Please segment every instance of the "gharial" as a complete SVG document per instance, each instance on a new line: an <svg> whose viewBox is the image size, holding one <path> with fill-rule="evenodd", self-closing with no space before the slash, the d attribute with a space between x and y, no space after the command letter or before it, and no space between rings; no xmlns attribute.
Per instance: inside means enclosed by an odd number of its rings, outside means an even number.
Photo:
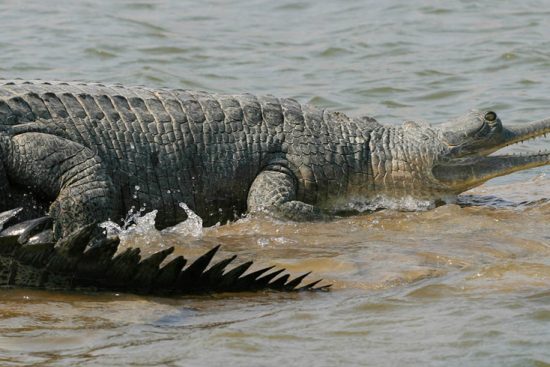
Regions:
<svg viewBox="0 0 550 367"><path fill-rule="evenodd" d="M464 117L436 127L408 121L401 126L383 125L369 117L350 118L344 114L301 104L292 99L267 96L213 94L196 91L79 83L8 80L0 82L0 210L22 207L19 218L26 219L47 212L53 228L53 242L59 241L54 250L58 258L74 237L88 232L85 243L89 242L92 224L109 219L118 220L133 207L158 210L157 225L160 229L180 222L187 217L178 204L185 203L209 225L234 218L244 213L266 213L272 216L301 221L327 218L341 203L352 198L399 197L406 195L421 199L445 200L494 177L550 163L550 152L516 156L490 154L503 147L550 132L550 119L514 127L505 127L494 111L473 112ZM22 247L5 247L9 250L1 250L4 261L0 282L5 283L16 276L4 269ZM54 260L27 254L39 267Z"/></svg>

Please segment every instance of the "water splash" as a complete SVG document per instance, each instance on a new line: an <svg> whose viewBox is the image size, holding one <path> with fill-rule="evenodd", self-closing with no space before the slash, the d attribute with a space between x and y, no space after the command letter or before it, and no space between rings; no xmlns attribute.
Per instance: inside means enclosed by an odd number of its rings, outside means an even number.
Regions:
<svg viewBox="0 0 550 367"><path fill-rule="evenodd" d="M134 207L130 209L125 218L122 225L120 225L112 221L107 221L100 224L100 227L105 229L108 236L118 236L122 242L131 238L140 237L148 243L154 242L161 242L161 235L166 233L175 234L182 236L201 237L203 233L202 225L203 220L184 203L178 204L186 213L188 217L186 220L172 227L168 227L161 231L158 231L155 226L155 222L158 211L154 210L150 212L145 213L145 208L136 211Z"/></svg>
<svg viewBox="0 0 550 367"><path fill-rule="evenodd" d="M155 228L155 221L158 211L156 210L146 213L144 207L136 211L135 207L132 207L128 212L124 220L122 226L110 220L102 223L98 226L105 229L108 236L118 236L123 241L132 236L144 236L149 242L154 239L152 237L158 237L154 232L158 232Z"/></svg>
<svg viewBox="0 0 550 367"><path fill-rule="evenodd" d="M195 213L184 203L179 203L179 205L185 212L188 218L184 221L174 226L162 230L162 233L167 233L176 234L184 236L201 237L203 233L203 228L202 226L203 222L202 218Z"/></svg>

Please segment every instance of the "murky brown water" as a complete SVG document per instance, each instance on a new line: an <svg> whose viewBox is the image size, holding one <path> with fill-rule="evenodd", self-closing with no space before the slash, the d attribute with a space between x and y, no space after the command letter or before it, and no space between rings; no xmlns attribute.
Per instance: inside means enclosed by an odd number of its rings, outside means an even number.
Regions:
<svg viewBox="0 0 550 367"><path fill-rule="evenodd" d="M170 299L106 293L70 293L17 290L0 290L0 365L292 365L315 366L354 365L469 365L550 366L550 167L545 167L501 178L462 196L458 205L448 205L421 212L380 211L323 223L286 223L263 219L244 219L226 226L204 229L199 238L149 232L134 241L150 240L150 249L173 243L190 258L221 242L224 254L237 253L242 260L254 259L259 266L278 265L297 273L309 271L335 285L332 292L319 294L228 294ZM368 113L388 123L419 117L436 124L474 108L494 108L505 122L523 122L550 116L550 31L546 1L502 2L383 2L237 1L229 5L220 1L95 1L72 2L12 1L0 2L0 77L101 80L112 82L276 94L355 114ZM508 149L514 153L548 148L548 138Z"/></svg>
<svg viewBox="0 0 550 367"><path fill-rule="evenodd" d="M91 294L8 290L0 291L0 364L134 365L218 365L229 361L230 365L278 365L285 363L304 365L366 364L379 365L399 365L403 362L452 365L463 359L474 365L505 364L544 366L548 358L550 312L550 200L549 178L539 177L526 183L482 187L461 199L472 206L447 205L425 212L384 211L322 223L301 224L258 219L244 219L229 225L204 230L201 237L186 237L150 232L129 237L126 243L139 243L152 238L151 248L178 243L178 252L193 256L218 243L223 243L225 253L238 253L242 259L253 259L260 265L276 264L298 274L310 270L335 285L332 293L310 294L228 294L167 299L107 293Z"/></svg>

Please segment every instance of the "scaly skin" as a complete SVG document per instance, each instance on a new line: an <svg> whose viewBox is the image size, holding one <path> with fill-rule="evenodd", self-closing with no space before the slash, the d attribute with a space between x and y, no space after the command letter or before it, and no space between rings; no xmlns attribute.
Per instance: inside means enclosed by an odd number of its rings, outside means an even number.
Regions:
<svg viewBox="0 0 550 367"><path fill-rule="evenodd" d="M226 96L175 90L153 90L142 88L105 87L100 85L54 84L13 82L1 86L0 115L1 152L5 171L12 186L27 187L44 201L53 201L50 212L59 227L57 235L63 235L94 220L119 219L132 207L159 209L157 225L164 227L182 221L186 214L177 206L182 201L204 219L207 225L233 218L247 211L247 199L251 185L263 172L280 171L296 183L291 200L297 213L318 213L308 203L317 203L350 190L356 182L369 182L368 131L380 125L368 120L352 120L341 114L331 113L308 106L301 106L293 100L246 95Z"/></svg>
<svg viewBox="0 0 550 367"><path fill-rule="evenodd" d="M343 114L300 104L291 99L244 95L231 96L189 91L74 83L5 81L0 89L0 186L17 199L4 198L10 207L22 205L16 193L28 189L40 205L50 205L49 214L53 219L56 239L88 224L108 219L119 220L132 207L159 210L157 225L164 228L186 218L178 204L183 202L204 219L206 225L234 218L246 212L265 212L275 216L297 220L323 219L342 201L357 197L367 199L382 195L393 197L408 195L418 198L440 199L457 194L490 178L516 170L549 164L549 153L520 158L485 158L486 154L523 138L532 138L550 131L550 122L545 120L522 130L505 129L496 115L475 113L448 127L438 128L407 122L399 127L381 125L371 118L349 118Z"/></svg>

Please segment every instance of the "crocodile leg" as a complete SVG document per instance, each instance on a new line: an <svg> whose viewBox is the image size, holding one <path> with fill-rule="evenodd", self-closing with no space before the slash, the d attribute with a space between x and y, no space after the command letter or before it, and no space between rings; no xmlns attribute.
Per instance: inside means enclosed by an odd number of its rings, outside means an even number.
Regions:
<svg viewBox="0 0 550 367"><path fill-rule="evenodd" d="M294 220L295 221L308 221L328 219L330 216L324 213L318 207L296 200L297 186L296 180L292 174L286 170L270 170L268 169L263 171L257 176L252 184L248 194L247 204L249 213L266 213L277 218Z"/></svg>
<svg viewBox="0 0 550 367"><path fill-rule="evenodd" d="M92 150L72 141L52 135L41 133L23 133L12 137L11 142L11 157L6 165L8 176L12 178L14 182L27 187L36 195L43 196L45 200L53 201L48 212L54 221L54 236L58 239L67 235L73 231L86 225L109 219L105 217L98 217L98 213L104 213L115 214L116 196L112 181L105 169L100 158ZM18 173L11 177L10 171Z"/></svg>

